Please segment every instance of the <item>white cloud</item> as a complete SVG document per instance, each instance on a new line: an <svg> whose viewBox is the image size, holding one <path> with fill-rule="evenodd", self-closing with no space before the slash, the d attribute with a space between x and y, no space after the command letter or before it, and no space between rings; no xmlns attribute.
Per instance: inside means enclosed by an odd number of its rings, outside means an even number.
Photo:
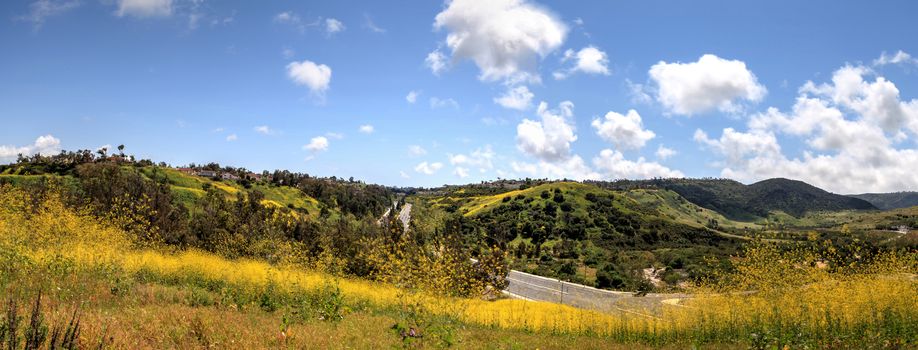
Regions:
<svg viewBox="0 0 918 350"><path fill-rule="evenodd" d="M914 58L909 54L899 49L895 54L890 55L885 52L882 52L881 56L873 61L873 65L877 66L881 66L891 64L914 64L918 65L918 58Z"/></svg>
<svg viewBox="0 0 918 350"><path fill-rule="evenodd" d="M369 124L364 124L366 125L361 125L358 129L359 132L365 134L372 134L375 130L374 126Z"/></svg>
<svg viewBox="0 0 918 350"><path fill-rule="evenodd" d="M695 131L694 140L718 152L727 158L728 163L738 163L748 156L757 155L764 155L773 156L780 155L781 149L774 134L770 132L756 130L746 133L737 131L732 128L726 128L719 139L712 139L703 131L699 129Z"/></svg>
<svg viewBox="0 0 918 350"><path fill-rule="evenodd" d="M499 97L494 99L494 102L505 108L519 110L525 110L529 108L534 95L526 86L519 86L515 87L509 87L505 94Z"/></svg>
<svg viewBox="0 0 918 350"><path fill-rule="evenodd" d="M413 90L408 93L405 98L408 103L413 104L416 102L418 97L421 93L420 91Z"/></svg>
<svg viewBox="0 0 918 350"><path fill-rule="evenodd" d="M492 149L491 145L485 145L484 147L478 148L468 154L448 154L450 164L456 166L470 166L477 167L481 173L494 168L493 161L497 155Z"/></svg>
<svg viewBox="0 0 918 350"><path fill-rule="evenodd" d="M32 22L34 30L40 29L43 25L48 17L57 16L80 6L81 4L79 0L38 0L30 3L30 12L26 15L19 17L20 20Z"/></svg>
<svg viewBox="0 0 918 350"><path fill-rule="evenodd" d="M523 0L493 0L484 2L473 0L451 0L443 11L436 15L434 28L447 30L446 45L452 50L452 60L471 59L479 67L481 80L490 81L505 79L515 81L538 80L537 64L539 59L561 46L566 38L567 27L551 13L542 7Z"/></svg>
<svg viewBox="0 0 918 350"><path fill-rule="evenodd" d="M289 11L285 11L277 14L274 18L274 21L280 23L300 23L300 17L294 13Z"/></svg>
<svg viewBox="0 0 918 350"><path fill-rule="evenodd" d="M547 103L541 102L536 113L541 117L540 121L525 119L517 126L517 148L524 153L549 162L563 160L570 156L571 143L577 140L573 125L567 120L573 117L573 102L565 101L559 105L559 111L549 111Z"/></svg>
<svg viewBox="0 0 918 350"><path fill-rule="evenodd" d="M399 174L401 178L406 179L410 179L410 175L404 171L399 171Z"/></svg>
<svg viewBox="0 0 918 350"><path fill-rule="evenodd" d="M541 160L535 163L517 162L512 162L511 166L514 172L528 176L535 177L546 177L552 179L597 180L601 178L601 175L590 168L580 156L576 155L572 155L564 159L552 162Z"/></svg>
<svg viewBox="0 0 918 350"><path fill-rule="evenodd" d="M609 75L610 73L608 66L609 61L606 53L593 46L588 46L576 52L570 49L566 50L561 63L570 62L574 63L571 67L566 69L557 71L553 73L554 78L559 80L564 79L573 74L579 72L589 74Z"/></svg>
<svg viewBox="0 0 918 350"><path fill-rule="evenodd" d="M40 154L45 155L50 155L58 153L61 149L60 144L60 140L49 134L50 135L39 136L31 145L21 146L0 145L0 161L5 162L14 161L19 154L26 155Z"/></svg>
<svg viewBox="0 0 918 350"><path fill-rule="evenodd" d="M680 178L685 176L679 171L670 169L655 162L648 162L642 156L636 161L630 161L625 159L622 153L616 150L605 149L600 152L599 156L593 159L594 166L601 171L605 178L610 179L638 179L661 178Z"/></svg>
<svg viewBox="0 0 918 350"><path fill-rule="evenodd" d="M469 176L469 173L467 168L460 167L456 167L453 173L460 178L465 178Z"/></svg>
<svg viewBox="0 0 918 350"><path fill-rule="evenodd" d="M649 71L650 78L656 85L657 92L656 98L669 113L689 116L717 110L727 113L737 113L743 110L742 100L753 102L760 102L767 93L767 89L758 83L756 76L748 69L743 61L723 59L711 54L705 54L697 62L685 63L669 63L662 61L652 66Z"/></svg>
<svg viewBox="0 0 918 350"><path fill-rule="evenodd" d="M431 108L436 108L451 107L459 110L459 106L458 102L451 98L447 98L443 99L436 97L430 97L429 101Z"/></svg>
<svg viewBox="0 0 918 350"><path fill-rule="evenodd" d="M336 19L332 18L325 19L325 29L327 34L330 35L343 31L346 29L345 25L340 21Z"/></svg>
<svg viewBox="0 0 918 350"><path fill-rule="evenodd" d="M598 135L605 140L613 144L619 149L641 149L647 142L655 137L655 132L643 128L641 116L635 110L631 109L624 115L611 111L606 114L604 119L598 118L593 120L591 124L596 130Z"/></svg>
<svg viewBox="0 0 918 350"><path fill-rule="evenodd" d="M434 75L438 75L447 68L447 59L445 55L438 49L429 53L425 59L425 64L431 71Z"/></svg>
<svg viewBox="0 0 918 350"><path fill-rule="evenodd" d="M332 72L331 68L323 64L317 64L309 60L305 60L301 62L292 62L287 65L287 72L289 78L299 85L304 85L308 87L312 93L319 94L323 94L329 88Z"/></svg>
<svg viewBox="0 0 918 350"><path fill-rule="evenodd" d="M329 142L327 138L323 136L318 136L312 138L309 143L303 146L303 149L316 153L320 152L325 151L329 148Z"/></svg>
<svg viewBox="0 0 918 350"><path fill-rule="evenodd" d="M535 163L517 162L510 163L514 172L539 177L545 176L551 178L566 178L579 180L588 179L672 177L683 177L682 173L639 157L636 161L627 160L619 151L606 149L593 159L593 164L597 170L591 169L581 157L571 152L571 145L577 138L572 124L573 110L573 103L566 101L561 103L557 111L549 111L545 102L539 104L538 112L542 121L525 120L517 126L517 147L522 152L539 160ZM636 148L643 145L652 133L642 128L639 117L636 112L630 111L628 117L616 114L608 115L605 122L600 120L594 121L594 126L602 133L606 133L623 148L627 147Z"/></svg>
<svg viewBox="0 0 918 350"><path fill-rule="evenodd" d="M422 147L418 145L412 145L408 147L409 154L413 156L419 156L426 155L427 151Z"/></svg>
<svg viewBox="0 0 918 350"><path fill-rule="evenodd" d="M230 142L235 141L239 138L238 137L236 134L231 134L226 137L226 141Z"/></svg>
<svg viewBox="0 0 918 350"><path fill-rule="evenodd" d="M443 164L439 162L429 163L425 161L420 163L414 168L415 172L421 173L427 175L432 175L438 171L443 167Z"/></svg>
<svg viewBox="0 0 918 350"><path fill-rule="evenodd" d="M173 0L117 0L117 4L118 8L115 13L119 17L127 16L142 17L167 17L172 15L173 11Z"/></svg>
<svg viewBox="0 0 918 350"><path fill-rule="evenodd" d="M276 130L273 129L266 125L261 125L263 126L257 126L252 129L255 131L263 135L272 135L276 134Z"/></svg>
<svg viewBox="0 0 918 350"><path fill-rule="evenodd" d="M324 136L318 136L312 138L309 143L303 146L303 149L308 151L311 153L304 159L307 161L314 159L318 154L322 152L327 151L330 146L329 140Z"/></svg>
<svg viewBox="0 0 918 350"><path fill-rule="evenodd" d="M882 77L876 77L873 82L865 81L864 76L873 72L867 68L859 67L845 66L835 72L832 78L832 84L822 84L817 86L810 81L801 88L801 92L805 94L812 94L823 99L829 99L840 107L852 110L888 132L894 131L904 127L910 128L913 132L918 133L918 99L907 102L901 101L898 88L891 82Z"/></svg>
<svg viewBox="0 0 918 350"><path fill-rule="evenodd" d="M747 132L738 132L731 128L725 129L719 139L710 140L704 132L696 131L696 140L725 158L721 175L745 181L755 181L772 177L786 177L802 180L831 191L845 193L882 192L918 189L918 175L910 165L918 163L918 149L896 146L906 138L918 136L918 99L901 101L897 87L881 76L869 81L865 77L876 73L863 66L844 66L833 73L832 82L818 85L809 81L801 87L796 101L791 111L785 113L773 107L749 119ZM801 138L805 141L801 157L791 158L784 154L774 133L782 133L791 138Z"/></svg>
<svg viewBox="0 0 918 350"><path fill-rule="evenodd" d="M657 150L655 153L656 157L661 160L665 160L677 154L677 151L666 147L661 144L662 145L659 145Z"/></svg>
<svg viewBox="0 0 918 350"><path fill-rule="evenodd" d="M327 132L326 135L329 138L339 140L344 138L344 134L335 132Z"/></svg>

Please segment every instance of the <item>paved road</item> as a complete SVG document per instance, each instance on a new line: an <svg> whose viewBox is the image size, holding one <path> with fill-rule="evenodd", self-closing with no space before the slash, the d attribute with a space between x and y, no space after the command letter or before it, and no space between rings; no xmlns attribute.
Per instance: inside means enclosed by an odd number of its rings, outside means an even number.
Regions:
<svg viewBox="0 0 918 350"><path fill-rule="evenodd" d="M633 314L653 318L665 304L671 304L673 299L687 298L686 294L669 294L651 293L641 297L634 296L631 292L601 290L587 286L561 281L518 271L512 270L508 276L509 284L505 291L512 297L531 300L561 303L577 307L615 313L619 312Z"/></svg>
<svg viewBox="0 0 918 350"><path fill-rule="evenodd" d="M411 202L404 204L399 214L399 219L403 224L404 228L403 232L407 232L409 228L410 218L410 214L412 206Z"/></svg>

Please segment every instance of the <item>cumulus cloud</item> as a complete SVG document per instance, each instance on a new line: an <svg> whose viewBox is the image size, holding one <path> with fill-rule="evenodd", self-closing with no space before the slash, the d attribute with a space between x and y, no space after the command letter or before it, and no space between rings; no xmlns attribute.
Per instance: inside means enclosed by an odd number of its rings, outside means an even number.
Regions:
<svg viewBox="0 0 918 350"><path fill-rule="evenodd" d="M460 178L465 178L469 176L469 173L467 168L461 167L456 167L453 173Z"/></svg>
<svg viewBox="0 0 918 350"><path fill-rule="evenodd" d="M545 177L555 179L594 180L601 179L601 175L590 168L582 158L578 155L571 155L564 159L556 161L551 161L540 160L534 163L522 162L511 162L511 166L514 172L534 177Z"/></svg>
<svg viewBox="0 0 918 350"><path fill-rule="evenodd" d="M611 111L606 114L604 118L598 118L593 120L591 124L596 130L598 135L605 140L613 144L619 149L641 149L647 142L655 137L655 132L643 128L642 120L637 111L631 109L624 115Z"/></svg>
<svg viewBox="0 0 918 350"><path fill-rule="evenodd" d="M117 9L115 14L120 17L126 16L141 17L167 17L172 15L173 11L173 0L117 0Z"/></svg>
<svg viewBox="0 0 918 350"><path fill-rule="evenodd" d="M529 108L534 95L526 86L509 87L504 95L494 99L494 102L505 108L519 110L524 110Z"/></svg>
<svg viewBox="0 0 918 350"><path fill-rule="evenodd" d="M374 126L369 124L363 124L365 125L361 125L358 129L359 132L365 134L372 134L375 130Z"/></svg>
<svg viewBox="0 0 918 350"><path fill-rule="evenodd" d="M600 170L605 178L610 179L639 179L662 178L679 178L684 177L683 173L677 170L673 170L666 167L655 162L650 162L641 157L634 161L627 160L622 153L616 150L604 149L593 160L595 167Z"/></svg>
<svg viewBox="0 0 918 350"><path fill-rule="evenodd" d="M553 74L554 78L560 80L578 72L583 73L590 74L609 75L610 73L608 66L609 61L606 53L593 46L588 46L576 52L570 49L565 52L561 63L571 62L572 66L568 68L554 72Z"/></svg>
<svg viewBox="0 0 918 350"><path fill-rule="evenodd" d="M416 103L418 97L420 96L421 92L419 91L413 90L408 93L405 98L408 103L412 104Z"/></svg>
<svg viewBox="0 0 918 350"><path fill-rule="evenodd" d="M541 102L538 107L537 112L541 120L537 121L525 119L517 126L517 146L519 150L526 154L548 162L563 160L569 157L571 145L577 138L572 120L574 104L569 101L564 101L559 106L558 110L549 110L547 103Z"/></svg>
<svg viewBox="0 0 918 350"><path fill-rule="evenodd" d="M331 35L345 30L346 28L344 24L340 21L334 18L329 18L325 20L325 30L328 35Z"/></svg>
<svg viewBox="0 0 918 350"><path fill-rule="evenodd" d="M309 60L305 60L301 62L292 62L287 65L287 73L289 78L295 83L299 85L304 85L308 87L312 93L319 94L323 94L329 88L332 72L329 66L322 64L317 64Z"/></svg>
<svg viewBox="0 0 918 350"><path fill-rule="evenodd" d="M695 140L724 157L722 175L745 181L755 181L772 177L787 177L802 180L834 192L849 193L913 190L918 187L918 174L906 164L918 164L918 149L896 146L905 138L918 136L918 99L902 101L897 86L879 75L871 81L867 78L877 73L863 66L844 66L833 73L831 81L819 85L809 81L801 87L795 103L790 111L785 112L773 107L750 118L745 133L727 127L719 139L711 139L703 131L696 131ZM775 134L783 134L790 138L801 138L804 142L802 156L793 158L785 156Z"/></svg>
<svg viewBox="0 0 918 350"><path fill-rule="evenodd" d="M665 160L677 154L677 151L673 149L665 147L663 144L659 145L657 151L655 152L655 156L659 159L661 160Z"/></svg>
<svg viewBox="0 0 918 350"><path fill-rule="evenodd" d="M549 110L546 103L542 101L537 110L540 121L525 119L517 126L517 147L523 153L537 159L535 163L523 162L511 162L513 172L537 177L564 178L580 180L589 179L649 178L654 177L683 177L682 173L653 162L640 158L635 161L626 160L620 151L606 149L593 159L594 170L578 155L571 153L571 144L577 140L573 124L573 103L566 101L560 104L558 110ZM653 137L652 132L644 130L637 112L630 110L626 117L611 111L604 120L596 119L593 124L600 134L621 148L639 148L649 139Z"/></svg>
<svg viewBox="0 0 918 350"><path fill-rule="evenodd" d="M235 141L239 138L238 137L236 134L231 134L226 137L226 141L230 142Z"/></svg>
<svg viewBox="0 0 918 350"><path fill-rule="evenodd" d="M443 167L443 163L437 162L429 163L425 161L416 165L414 169L416 173L421 173L427 175L432 175L439 171Z"/></svg>
<svg viewBox="0 0 918 350"><path fill-rule="evenodd" d="M312 138L309 143L303 146L303 149L316 153L320 152L325 151L329 148L329 142L327 138L323 136L318 136Z"/></svg>
<svg viewBox="0 0 918 350"><path fill-rule="evenodd" d="M49 155L58 153L61 149L60 144L60 140L49 134L49 135L40 136L30 145L20 146L4 145L0 145L0 162L7 162L14 161L19 154L26 155L26 156L36 154Z"/></svg>
<svg viewBox="0 0 918 350"><path fill-rule="evenodd" d="M30 10L28 14L19 17L20 20L31 22L35 30L40 29L43 25L48 17L52 17L62 14L78 7L81 5L80 0L66 0L62 1L58 0L38 0L33 2L29 6Z"/></svg>
<svg viewBox="0 0 918 350"><path fill-rule="evenodd" d="M649 75L656 86L656 100L671 114L691 116L717 110L727 113L737 113L743 110L743 101L760 102L767 93L767 89L758 83L756 76L748 69L743 61L723 59L714 55L705 54L698 61L687 63L669 63L661 61L650 68Z"/></svg>
<svg viewBox="0 0 918 350"><path fill-rule="evenodd" d="M476 149L468 154L448 154L450 164L455 166L476 167L481 173L494 168L493 162L496 156L496 154L490 145L486 145Z"/></svg>
<svg viewBox="0 0 918 350"><path fill-rule="evenodd" d="M480 70L480 79L485 81L506 80L520 81L527 80L538 80L537 65L539 60L562 45L568 31L566 26L545 8L524 0L496 0L483 2L474 0L451 0L443 11L436 15L434 25L435 29L447 31L446 45L451 51L453 60L471 59Z"/></svg>

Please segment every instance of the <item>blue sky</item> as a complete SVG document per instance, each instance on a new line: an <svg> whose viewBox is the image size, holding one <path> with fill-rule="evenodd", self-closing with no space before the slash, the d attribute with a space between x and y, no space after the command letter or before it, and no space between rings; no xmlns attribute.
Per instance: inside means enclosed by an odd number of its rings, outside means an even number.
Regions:
<svg viewBox="0 0 918 350"><path fill-rule="evenodd" d="M730 177L747 183L778 176L800 179L839 193L918 190L918 175L909 164L918 164L918 58L918 25L914 20L918 5L911 1L774 1L753 3L713 1L530 1L516 0L273 2L186 0L43 0L0 2L0 161L12 161L17 153L51 152L125 144L128 152L177 165L212 161L259 170L287 169L325 176L353 176L375 184L427 186L519 177L594 179L665 177Z"/></svg>

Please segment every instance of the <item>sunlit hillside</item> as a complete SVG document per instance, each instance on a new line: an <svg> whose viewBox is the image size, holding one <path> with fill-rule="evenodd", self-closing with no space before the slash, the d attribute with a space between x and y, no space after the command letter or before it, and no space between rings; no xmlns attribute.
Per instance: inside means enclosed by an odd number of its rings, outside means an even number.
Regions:
<svg viewBox="0 0 918 350"><path fill-rule="evenodd" d="M693 297L676 301L656 309L608 314L539 302L448 297L422 287L404 289L395 284L329 275L295 263L270 264L249 259L229 260L209 253L191 250L179 252L157 247L142 248L124 231L81 212L69 209L53 194L36 203L33 196L6 185L0 191L4 205L0 210L0 246L3 262L2 291L22 305L20 313L29 312L28 303L43 292L45 322L59 328L75 308L82 319L79 343L123 347L164 347L201 345L243 347L258 338L266 341L258 346L271 346L324 343L318 337L329 322L364 328L370 338L346 340L355 347L369 346L363 340L395 344L405 339L426 346L486 347L475 338L482 333L508 345L524 341L548 347L567 337L588 347L601 347L603 340L658 346L740 342L756 347L777 342L799 345L872 344L880 340L904 346L915 340L918 330L914 327L918 308L915 254L886 253L846 266L837 266L845 257L819 256L801 252L787 255L766 245L750 248L733 272L723 276L716 284L702 284ZM274 327L256 327L236 336L222 318L247 317L278 322ZM169 312L189 312L180 320L139 315L134 312L155 306ZM140 330L152 327L173 329L170 337L145 337ZM427 338L403 338L392 326L427 332ZM535 337L517 331L535 332L546 335ZM784 259L788 264L773 265L775 259ZM138 329L137 320L149 323ZM824 260L831 269L818 266Z"/></svg>

